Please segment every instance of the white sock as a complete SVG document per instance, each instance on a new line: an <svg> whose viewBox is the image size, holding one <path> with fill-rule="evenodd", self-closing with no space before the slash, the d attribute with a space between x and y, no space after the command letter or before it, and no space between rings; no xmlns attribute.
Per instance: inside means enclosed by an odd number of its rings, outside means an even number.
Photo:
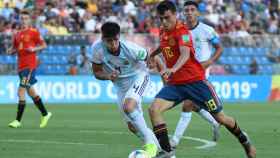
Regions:
<svg viewBox="0 0 280 158"><path fill-rule="evenodd" d="M180 140L181 139L183 135L191 120L192 113L190 112L183 112L182 111L181 116L178 123L177 124L175 132L172 138L175 142L177 144L179 144Z"/></svg>
<svg viewBox="0 0 280 158"><path fill-rule="evenodd" d="M134 111L128 114L128 116L131 120L136 129L139 133L136 135L139 135L141 139L142 135L143 137L144 144L157 144L154 142L153 133L152 135L149 128L148 128L144 119L144 117L138 110L134 110Z"/></svg>
<svg viewBox="0 0 280 158"><path fill-rule="evenodd" d="M198 113L202 118L208 122L213 126L219 126L219 124L209 112L203 109L201 109Z"/></svg>
<svg viewBox="0 0 280 158"><path fill-rule="evenodd" d="M153 131L149 128L148 128L150 135L152 135L153 140L156 145L157 145L158 151L162 151L162 150L157 138L156 137Z"/></svg>

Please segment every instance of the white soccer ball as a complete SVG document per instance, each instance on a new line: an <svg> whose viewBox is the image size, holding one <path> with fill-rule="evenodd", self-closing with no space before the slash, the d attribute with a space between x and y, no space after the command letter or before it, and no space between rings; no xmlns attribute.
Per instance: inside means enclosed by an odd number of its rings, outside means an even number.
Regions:
<svg viewBox="0 0 280 158"><path fill-rule="evenodd" d="M142 150L136 150L132 151L129 155L128 158L150 158L150 157L147 153L146 151Z"/></svg>

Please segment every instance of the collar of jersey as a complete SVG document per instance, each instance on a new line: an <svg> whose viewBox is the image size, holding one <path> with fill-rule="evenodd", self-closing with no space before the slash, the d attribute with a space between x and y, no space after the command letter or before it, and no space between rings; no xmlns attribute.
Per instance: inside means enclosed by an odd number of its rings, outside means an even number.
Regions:
<svg viewBox="0 0 280 158"><path fill-rule="evenodd" d="M197 24L193 27L188 30L193 30L199 25L199 21L197 21Z"/></svg>

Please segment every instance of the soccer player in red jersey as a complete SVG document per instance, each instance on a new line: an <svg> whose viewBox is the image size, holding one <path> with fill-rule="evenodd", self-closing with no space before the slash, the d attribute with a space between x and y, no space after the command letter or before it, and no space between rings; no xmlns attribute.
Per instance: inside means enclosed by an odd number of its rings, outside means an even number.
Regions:
<svg viewBox="0 0 280 158"><path fill-rule="evenodd" d="M8 54L17 53L18 57L18 73L20 80L20 84L18 90L19 101L18 104L16 120L12 121L8 127L17 128L21 126L21 121L24 110L26 105L25 96L26 91L33 101L36 106L40 111L42 115L40 126L40 128L44 128L47 124L52 114L47 111L40 97L36 92L33 86L37 81L36 77L37 59L36 52L46 48L47 46L37 29L33 28L31 24L31 17L27 11L23 11L21 14L21 28L12 38L13 42L12 47L8 50Z"/></svg>
<svg viewBox="0 0 280 158"><path fill-rule="evenodd" d="M213 87L205 78L205 73L203 67L195 58L195 52L192 43L192 38L190 33L184 24L181 23L176 17L176 7L171 1L162 1L157 7L157 12L162 26L160 34L160 51L153 52L150 56L150 60L154 60L153 57L162 52L166 65L166 69L160 73L167 83L156 96L149 110L149 112L155 135L156 135L163 150L163 152L159 153L158 158L165 157L174 158L175 154L170 147L167 127L162 115L164 112L185 100L190 100L200 107L205 109L210 112L219 123L224 126L237 138L244 148L248 158L256 158L256 149L251 143L246 133L241 130L237 123L233 118L226 115L222 110L222 104L217 96Z"/></svg>

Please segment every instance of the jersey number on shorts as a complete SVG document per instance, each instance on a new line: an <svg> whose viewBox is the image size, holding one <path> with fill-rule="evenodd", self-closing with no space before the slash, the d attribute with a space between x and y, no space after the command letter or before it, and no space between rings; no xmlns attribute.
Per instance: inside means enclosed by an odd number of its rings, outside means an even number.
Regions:
<svg viewBox="0 0 280 158"><path fill-rule="evenodd" d="M23 85L27 85L28 81L27 77L23 77L21 80L21 84Z"/></svg>
<svg viewBox="0 0 280 158"><path fill-rule="evenodd" d="M207 100L206 104L209 110L209 111L213 111L217 109L217 106L214 100L215 99L212 99L208 101Z"/></svg>
<svg viewBox="0 0 280 158"><path fill-rule="evenodd" d="M138 85L133 85L134 91L136 94L140 86Z"/></svg>

